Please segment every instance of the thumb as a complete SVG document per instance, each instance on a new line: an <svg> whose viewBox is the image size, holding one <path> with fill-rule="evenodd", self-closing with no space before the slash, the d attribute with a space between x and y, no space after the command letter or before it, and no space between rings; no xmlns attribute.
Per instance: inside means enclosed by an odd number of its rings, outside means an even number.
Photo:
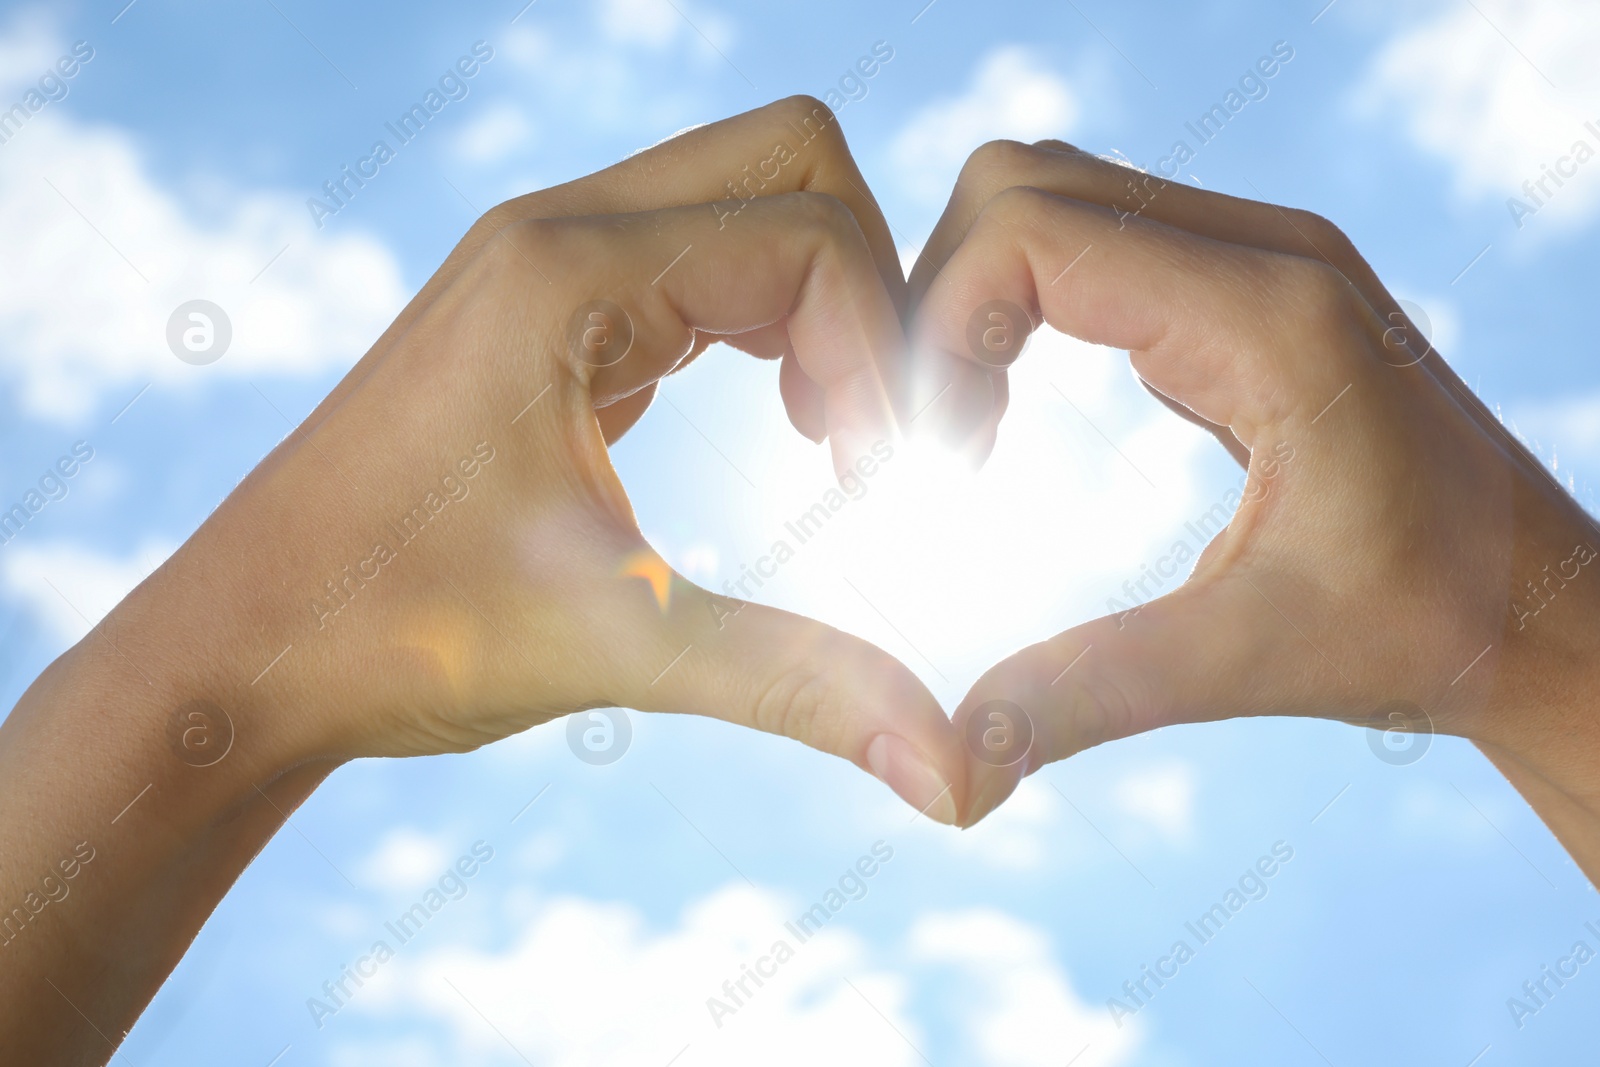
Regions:
<svg viewBox="0 0 1600 1067"><path fill-rule="evenodd" d="M1017 652L986 671L957 708L953 723L969 755L970 802L961 825L975 824L1007 798L1026 774L1095 745L1168 725L1259 714L1293 714L1312 710L1313 686L1325 693L1338 678L1245 574L1235 572L1206 583L1194 582L1128 611L1097 619Z"/></svg>
<svg viewBox="0 0 1600 1067"><path fill-rule="evenodd" d="M660 665L630 674L639 679L617 696L640 711L700 714L784 736L845 759L875 775L915 809L942 823L954 824L965 796L967 761L956 734L937 700L905 665L871 643L814 620L750 602L718 596L672 574L667 597L657 596L656 617L644 628L641 655L654 656Z"/></svg>

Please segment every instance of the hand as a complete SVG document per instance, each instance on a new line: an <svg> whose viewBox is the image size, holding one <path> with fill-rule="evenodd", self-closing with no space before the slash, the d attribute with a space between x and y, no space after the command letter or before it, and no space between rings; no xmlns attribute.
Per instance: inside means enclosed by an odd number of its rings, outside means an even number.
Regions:
<svg viewBox="0 0 1600 1067"><path fill-rule="evenodd" d="M464 751L572 711L599 706L706 714L794 738L868 768L929 817L952 823L964 795L964 755L943 710L906 667L867 642L789 613L713 596L673 574L642 538L605 447L643 414L658 381L717 339L782 362L780 386L792 422L811 438L828 438L839 471L896 429L888 398L903 355L903 282L893 243L828 110L800 97L679 136L586 179L509 202L487 213L354 370L164 565L35 682L0 728L0 810L34 812L0 832L2 899L17 901L94 827L95 876L9 944L0 979L0 1043L28 1062L104 1055L102 1032L124 1033L238 873L334 766L353 757ZM228 716L232 746L214 767L188 764L186 708L199 701Z"/></svg>
<svg viewBox="0 0 1600 1067"><path fill-rule="evenodd" d="M914 349L961 373L963 430L982 452L1003 409L1005 377L967 347L967 323L979 305L998 298L1081 340L1128 349L1136 373L1171 407L1209 428L1249 469L1234 518L1202 553L1185 585L1135 610L1090 622L1019 652L984 674L956 712L958 729L988 700L1014 701L1031 720L1037 737L1026 759L1007 769L974 762L970 824L1005 798L1023 774L1100 742L1171 724L1247 715L1310 715L1391 727L1390 714L1475 740L1540 810L1592 878L1600 875L1600 727L1588 698L1600 641L1600 536L1591 520L1464 386L1414 328L1343 234L1317 216L1165 182L1053 142L1032 146L998 141L973 154L911 280Z"/></svg>
<svg viewBox="0 0 1600 1067"><path fill-rule="evenodd" d="M359 366L203 527L178 570L238 571L227 559L256 558L248 583L283 595L249 594L250 638L217 651L216 698L234 707L257 669L288 642L295 646L266 683L267 702L295 692L305 730L297 742L318 755L406 755L469 749L577 709L606 705L705 714L794 737L880 773L913 805L951 822L962 760L940 707L902 664L862 641L788 613L713 596L671 573L641 537L604 447L642 415L660 379L718 339L782 361L783 392L793 422L813 439L828 436L840 471L896 432L887 383L904 349L896 302L903 285L890 235L825 107L802 97L688 133L592 177L505 204L488 213ZM728 180L790 141L795 155L750 203L725 202ZM621 310L590 313L596 299Z"/></svg>

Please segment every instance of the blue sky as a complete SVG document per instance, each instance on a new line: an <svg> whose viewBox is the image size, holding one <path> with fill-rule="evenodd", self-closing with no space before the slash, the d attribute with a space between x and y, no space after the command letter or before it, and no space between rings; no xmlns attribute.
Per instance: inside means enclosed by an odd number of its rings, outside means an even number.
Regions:
<svg viewBox="0 0 1600 1067"><path fill-rule="evenodd" d="M908 261L933 225L962 158L987 138L1056 136L1151 167L1275 45L1293 56L1182 173L1184 181L1318 210L1344 227L1397 295L1421 307L1440 349L1590 506L1600 457L1600 372L1591 356L1600 162L1587 162L1535 204L1522 187L1584 140L1600 149L1600 76L1589 54L1600 18L1583 0L1141 4L747 4L705 0L365 5L333 12L296 0L218 6L177 0L0 8L0 108L19 100L81 40L93 54L0 149L0 504L9 508L80 441L94 456L0 553L0 680L7 702L176 545L354 362L483 208L593 170L681 129L800 91L823 96L880 41L894 52L839 116ZM711 721L634 716L631 748L605 767L575 759L560 722L465 757L354 764L338 772L252 865L125 1045L127 1062L356 1065L824 1062L1129 1065L1551 1062L1592 1047L1600 964L1589 964L1519 1028L1505 1002L1582 940L1600 951L1600 900L1527 807L1467 743L1441 737L1414 763L1378 760L1364 730L1274 719L1177 728L1099 748L1035 775L1002 811L966 834L930 825L841 761ZM1240 478L1210 441L1165 414L1133 383L1124 355L1041 335L1015 371L1012 408L991 464L977 479L906 469L880 482L762 590L762 598L862 633L908 662L950 706L997 656L1090 616ZM772 367L718 350L678 377L613 455L648 536L686 574L719 587L830 484L824 455L787 428ZM879 841L893 856L757 996L717 1027L704 1004ZM320 228L305 204L480 41L492 54L434 121ZM479 841L493 856L338 1012L318 1022L308 1004ZM232 347L206 367L175 360L164 339L172 309L191 298L215 301L233 322ZM1293 854L1203 947L1185 930L1276 845ZM1184 938L1196 953L1133 1015L1114 1021L1106 1002Z"/></svg>

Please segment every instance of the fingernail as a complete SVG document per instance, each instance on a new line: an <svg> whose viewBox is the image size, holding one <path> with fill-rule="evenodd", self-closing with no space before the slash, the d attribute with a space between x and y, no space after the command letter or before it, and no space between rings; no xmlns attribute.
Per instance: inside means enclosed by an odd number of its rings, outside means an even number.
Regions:
<svg viewBox="0 0 1600 1067"><path fill-rule="evenodd" d="M976 824L997 808L1014 792L1020 780L1007 775L993 777L982 787L970 806L965 821L960 825L963 830Z"/></svg>
<svg viewBox="0 0 1600 1067"><path fill-rule="evenodd" d="M956 822L956 806L950 785L918 751L902 738L889 734L880 734L870 742L866 755L869 766L874 774L912 807L935 821L950 825Z"/></svg>

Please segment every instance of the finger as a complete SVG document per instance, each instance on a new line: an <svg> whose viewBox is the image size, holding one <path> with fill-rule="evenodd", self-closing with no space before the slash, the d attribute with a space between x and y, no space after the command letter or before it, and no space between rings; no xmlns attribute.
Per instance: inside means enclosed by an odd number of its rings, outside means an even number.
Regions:
<svg viewBox="0 0 1600 1067"><path fill-rule="evenodd" d="M665 610L641 587L634 631L623 641L634 663L618 667L627 684L614 695L620 702L644 711L694 713L783 736L841 757L874 774L914 808L943 823L952 824L965 797L965 756L939 703L907 667L874 645L810 619L745 601L717 596L676 578Z"/></svg>
<svg viewBox="0 0 1600 1067"><path fill-rule="evenodd" d="M904 342L898 315L879 279L866 242L853 216L838 200L818 194L803 193L763 198L745 207L739 227L718 232L713 215L700 205L627 216L530 222L518 228L513 253L500 253L484 269L515 294L541 275L562 277L559 300L570 301L567 360L599 405L629 395L676 367L699 333L735 335L782 322L793 345L796 363L823 392L825 421L838 471L844 472L877 441L894 438L897 429L880 367L902 357ZM606 301L607 316L620 322L628 343L609 333L603 347L588 348L591 331L583 327L597 301ZM535 335L547 331L539 309L524 307L524 330Z"/></svg>
<svg viewBox="0 0 1600 1067"><path fill-rule="evenodd" d="M1373 336L1348 345L1352 329L1381 330L1371 311L1350 313L1358 297L1339 273L1317 262L1218 242L1141 218L1123 219L1106 209L1020 186L993 198L941 275L939 299L927 301L914 326L916 348L983 362L965 336L973 315L990 300L1006 301L1042 315L1055 328L1089 342L1127 349L1141 378L1212 423L1229 426L1247 447L1257 428L1303 411L1308 418L1355 379L1365 380L1373 368L1353 355L1370 349ZM1287 322L1303 326L1310 317L1314 328L1290 337ZM1304 351L1306 333L1319 340L1314 351Z"/></svg>
<svg viewBox="0 0 1600 1067"><path fill-rule="evenodd" d="M606 444L611 445L635 425L648 409L655 396L657 385L653 383L629 396L597 410L595 414Z"/></svg>
<svg viewBox="0 0 1600 1067"><path fill-rule="evenodd" d="M1270 606L1248 579L1232 574L1211 585L1198 577L1177 591L1123 613L1098 619L1018 652L987 671L958 706L953 722L973 758L969 766L970 805L962 814L962 825L972 825L1007 798L1024 775L1097 744L1168 725L1250 715L1326 711L1312 704L1313 683L1324 692L1340 678Z"/></svg>
<svg viewBox="0 0 1600 1067"><path fill-rule="evenodd" d="M629 213L671 206L714 203L721 226L731 229L743 216L743 206L754 198L803 191L825 193L847 206L866 238L884 285L901 308L905 285L896 247L887 223L851 153L836 116L818 99L802 95L789 97L727 119L690 129L595 174L502 204L509 219Z"/></svg>
<svg viewBox="0 0 1600 1067"><path fill-rule="evenodd" d="M928 240L910 280L914 308L992 198L1013 187L1033 188L1105 207L1122 219L1143 218L1181 228L1203 237L1323 261L1344 273L1380 315L1399 308L1346 237L1328 222L1309 212L1277 207L1163 179L1116 162L1076 150L1061 151L1045 141L1033 146L1002 140L983 145L968 158L941 219Z"/></svg>
<svg viewBox="0 0 1600 1067"><path fill-rule="evenodd" d="M1120 220L1143 218L1175 226L1204 237L1327 263L1346 277L1385 325L1383 359L1398 369L1418 365L1444 386L1473 420L1510 453L1522 469L1547 482L1552 479L1544 465L1507 431L1501 422L1465 384L1409 318L1350 239L1335 224L1312 212L1240 198L1171 181L1047 140L1031 146L1011 141L993 141L978 148L964 167L946 209L914 267L909 284L913 313L988 201L1009 187L1032 187L1100 205L1116 212ZM1240 450L1215 423L1205 425L1238 460Z"/></svg>
<svg viewBox="0 0 1600 1067"><path fill-rule="evenodd" d="M994 374L991 369L955 354L924 348L918 351L910 385L910 394L905 404L907 433L925 439L935 440L958 449L965 449L996 420L996 379L1003 380L1004 376Z"/></svg>
<svg viewBox="0 0 1600 1067"><path fill-rule="evenodd" d="M849 208L868 244L879 280L897 309L905 308L905 284L897 250L887 223L850 152L836 116L821 101L809 96L792 96L736 116L685 131L595 174L504 202L482 214L435 273L373 346L375 352L409 329L418 314L444 292L466 264L492 244L507 245L510 228L532 219L611 215L698 203L726 229L734 229L745 216L745 205L759 198L806 191L832 196ZM365 375L355 372L339 384L308 418L311 423L330 413ZM459 192L445 194L460 200Z"/></svg>
<svg viewBox="0 0 1600 1067"><path fill-rule="evenodd" d="M724 337L707 335L713 341L720 341L762 360L776 360L784 356L792 347L786 329L782 322L743 333Z"/></svg>
<svg viewBox="0 0 1600 1067"><path fill-rule="evenodd" d="M791 348L782 355L779 378L780 392L792 425L804 436L818 444L825 440L827 432L825 393L806 373Z"/></svg>
<svg viewBox="0 0 1600 1067"><path fill-rule="evenodd" d="M797 431L815 443L821 443L827 436L825 397L823 390L807 376L795 355L785 324L778 323L759 329L726 337L697 333L700 338L720 340L737 349L762 359L780 361L779 392L790 421ZM686 364L680 363L679 370Z"/></svg>
<svg viewBox="0 0 1600 1067"><path fill-rule="evenodd" d="M940 362L946 367L942 378L948 383L940 397L924 406L924 415L911 427L919 438L931 438L966 458L975 470L983 468L996 443L999 425L1009 404L1009 376L1004 372L975 367L970 362L951 358ZM922 361L925 365L934 362L924 357Z"/></svg>
<svg viewBox="0 0 1600 1067"><path fill-rule="evenodd" d="M1055 191L1048 182L1041 184L1028 181L1034 172L1045 172L1065 153L1054 146L1065 142L1043 141L1034 146L1008 140L998 140L983 144L970 155L962 167L945 208L914 263L908 279L908 304L911 315L917 312L929 289L990 199L1006 189L1017 186L1030 186Z"/></svg>

